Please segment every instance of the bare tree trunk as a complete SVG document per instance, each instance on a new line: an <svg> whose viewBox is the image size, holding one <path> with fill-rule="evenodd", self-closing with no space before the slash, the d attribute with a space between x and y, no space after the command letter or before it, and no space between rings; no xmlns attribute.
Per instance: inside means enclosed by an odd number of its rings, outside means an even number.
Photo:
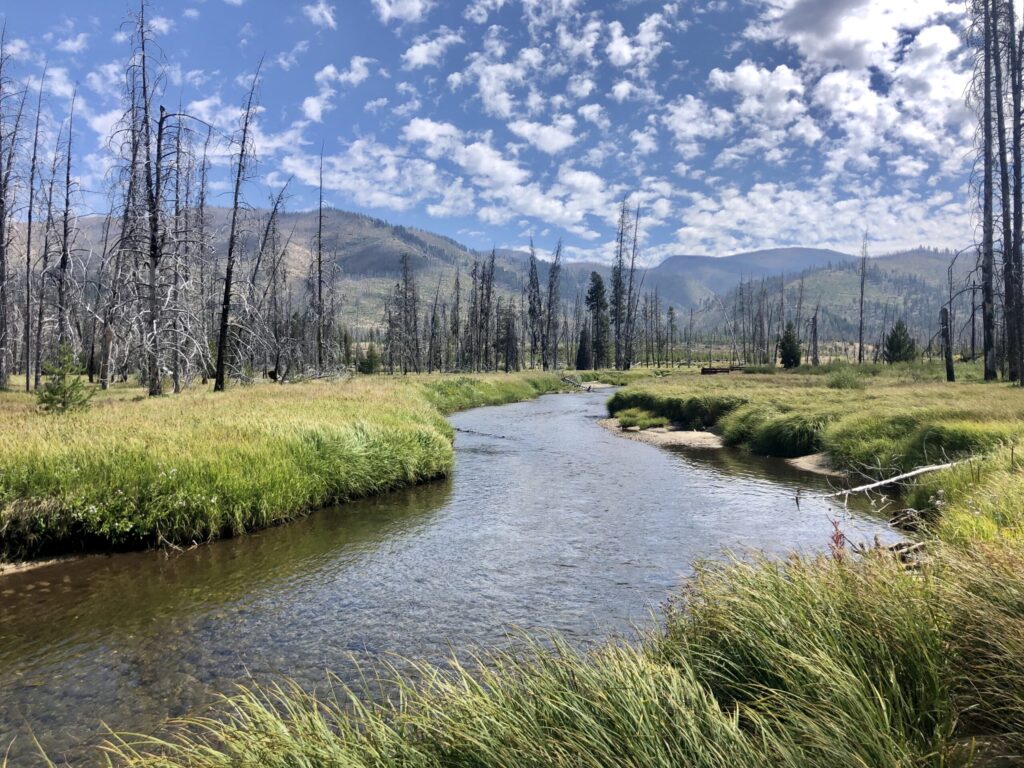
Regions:
<svg viewBox="0 0 1024 768"><path fill-rule="evenodd" d="M1004 322L1008 376L1011 381L1019 381L1020 375L1017 310L1018 300L1014 277L1013 258L1013 238L1009 172L1003 97L1003 66L999 27L999 15L994 1L990 8L991 26L992 54L995 93L997 144L999 156L1000 188L1002 211L1002 245L1004 292Z"/></svg>
<svg viewBox="0 0 1024 768"><path fill-rule="evenodd" d="M988 11L993 0L981 0L984 9L983 32L984 37L983 112L983 135L982 139L983 163L983 199L982 286L982 310L984 373L985 380L994 380L997 375L995 351L995 334L993 226L992 107L992 40L991 17Z"/></svg>
<svg viewBox="0 0 1024 768"><path fill-rule="evenodd" d="M32 247L36 181L43 91L46 77L45 66L40 81L37 101L35 125L31 158L29 179L26 242L25 282L24 336L25 392L31 392L31 312L32 290Z"/></svg>
<svg viewBox="0 0 1024 768"><path fill-rule="evenodd" d="M324 368L324 313L323 290L323 146L322 144L319 161L319 186L318 209L317 245L316 260L316 343L317 369L322 372Z"/></svg>
<svg viewBox="0 0 1024 768"><path fill-rule="evenodd" d="M858 347L857 360L858 364L863 364L864 348L864 301L866 277L868 253L868 234L866 230L863 236L861 253L860 268L859 316L858 329Z"/></svg>
<svg viewBox="0 0 1024 768"><path fill-rule="evenodd" d="M953 361L952 342L948 308L943 307L940 312L940 320L941 332L946 374L946 380L949 382L955 382L955 375Z"/></svg>
<svg viewBox="0 0 1024 768"><path fill-rule="evenodd" d="M233 271L237 255L238 239L238 217L241 200L241 190L246 171L249 134L255 106L255 95L262 64L262 60L254 75L242 120L240 145L233 190L232 209L225 269L225 281L219 327L214 392L224 391L226 380L226 367L232 288Z"/></svg>
<svg viewBox="0 0 1024 768"><path fill-rule="evenodd" d="M818 367L820 364L818 341L818 323L819 307L816 305L811 324L811 352L812 366Z"/></svg>

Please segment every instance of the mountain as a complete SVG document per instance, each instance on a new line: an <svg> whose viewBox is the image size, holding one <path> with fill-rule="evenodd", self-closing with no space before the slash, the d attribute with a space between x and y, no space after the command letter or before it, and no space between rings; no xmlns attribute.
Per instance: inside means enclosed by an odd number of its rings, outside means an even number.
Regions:
<svg viewBox="0 0 1024 768"><path fill-rule="evenodd" d="M473 262L487 257L489 253L471 250L456 240L421 229L394 224L381 219L335 209L324 209L324 251L337 269L338 300L346 323L369 326L380 322L386 298L400 275L402 255L409 256L424 302L430 302L439 291L442 298L452 294L456 274L460 272L465 292ZM657 289L662 305L685 309L709 305L715 296L729 296L743 280L775 280L785 275L788 286L803 276L808 303L820 299L836 310L836 324L848 323L850 303L857 291L857 257L834 250L802 247L755 250L723 256L673 255L655 266L637 272L643 293ZM882 284L907 287L909 281L919 280L924 294L943 287L951 254L944 251L917 249L872 259L872 274L879 277L880 289L870 300L881 305L901 302L906 293L881 289ZM281 213L278 228L287 245L287 262L291 278L298 283L308 276L316 241L317 212ZM521 250L501 249L496 252L495 288L501 298L520 298L526 277L529 254ZM609 279L608 265L571 261L563 265L562 296L567 302L586 292L592 270ZM102 218L86 216L79 221L78 251L99 251L102 245ZM225 252L228 210L215 208L208 211L216 251ZM266 220L267 211L249 211L244 246L251 253ZM538 251L541 284L546 284L550 254Z"/></svg>

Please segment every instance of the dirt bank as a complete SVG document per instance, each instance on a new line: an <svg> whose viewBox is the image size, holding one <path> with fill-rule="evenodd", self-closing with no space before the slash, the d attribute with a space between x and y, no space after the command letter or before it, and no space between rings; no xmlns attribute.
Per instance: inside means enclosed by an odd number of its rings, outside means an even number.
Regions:
<svg viewBox="0 0 1024 768"><path fill-rule="evenodd" d="M598 421L601 426L622 437L660 446L676 446L705 449L718 449L724 447L721 437L711 432L686 430L659 427L640 431L636 428L630 428L623 430L620 426L618 419L611 418Z"/></svg>

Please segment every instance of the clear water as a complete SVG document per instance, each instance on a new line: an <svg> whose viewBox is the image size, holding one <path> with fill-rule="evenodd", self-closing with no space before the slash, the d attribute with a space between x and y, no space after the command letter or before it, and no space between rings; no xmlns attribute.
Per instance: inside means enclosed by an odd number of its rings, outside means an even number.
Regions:
<svg viewBox="0 0 1024 768"><path fill-rule="evenodd" d="M825 549L836 517L851 540L896 540L899 536L869 510L846 511L820 497L828 482L777 462L728 451L670 451L617 437L598 426L607 394L595 393L547 396L530 402L456 414L456 470L453 479L325 511L286 526L176 554L150 552L94 557L0 578L0 752L13 739L11 766L35 763L30 733L40 740L52 759L91 764L104 722L115 730L152 731L164 718L195 711L237 683L285 675L311 687L324 683L327 669L352 679L357 665L396 655L442 661L454 650L505 646L511 629L556 630L582 646L650 622L652 612L690 571L693 561L721 556L723 550L809 551Z"/></svg>

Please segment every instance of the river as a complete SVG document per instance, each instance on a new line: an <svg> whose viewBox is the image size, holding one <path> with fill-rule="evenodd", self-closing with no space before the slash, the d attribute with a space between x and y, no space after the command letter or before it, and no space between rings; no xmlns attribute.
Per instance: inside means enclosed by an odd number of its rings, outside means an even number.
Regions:
<svg viewBox="0 0 1024 768"><path fill-rule="evenodd" d="M821 498L827 482L778 462L729 451L672 451L617 437L597 425L608 393L549 395L534 401L464 412L450 418L457 430L455 475L449 480L327 510L283 527L174 554L151 552L98 556L0 577L0 753L15 736L11 766L33 763L32 733L55 761L90 762L88 747L102 737L101 721L117 730L151 731L166 717L195 711L237 683L286 675L309 687L324 683L327 669L351 680L358 665L397 655L442 661L455 649L505 647L512 629L555 631L584 646L650 623L652 612L689 572L694 561L754 549L776 553L824 550L836 518L852 541L899 537L869 510L846 510Z"/></svg>

